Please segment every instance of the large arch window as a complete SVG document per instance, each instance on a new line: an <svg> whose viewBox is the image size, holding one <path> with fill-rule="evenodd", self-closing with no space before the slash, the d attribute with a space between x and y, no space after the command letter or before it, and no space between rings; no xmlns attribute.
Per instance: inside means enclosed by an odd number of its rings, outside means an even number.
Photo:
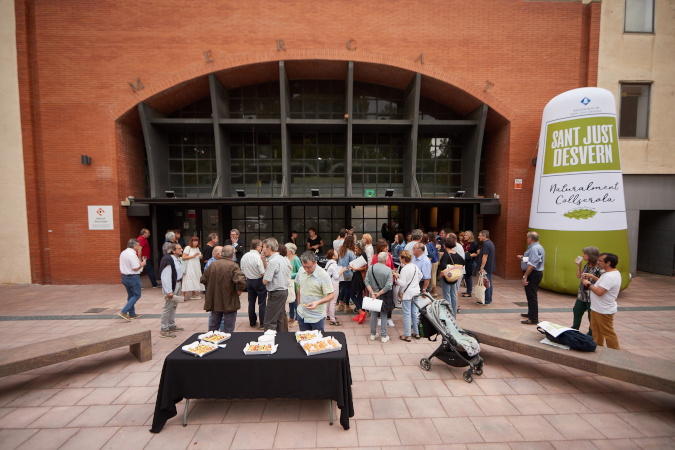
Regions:
<svg viewBox="0 0 675 450"><path fill-rule="evenodd" d="M170 132L168 136L169 182L169 188L174 191L177 197L209 197L212 191L217 171L215 158L213 134L202 132Z"/></svg>
<svg viewBox="0 0 675 450"><path fill-rule="evenodd" d="M274 132L262 132L253 130L249 132L231 132L230 139L231 181L232 189L244 189L248 196L270 196L279 195L283 176L281 154L281 134Z"/></svg>
<svg viewBox="0 0 675 450"><path fill-rule="evenodd" d="M427 133L419 136L417 151L417 181L422 197L449 197L462 188L462 162L461 158L462 148L461 136L456 134Z"/></svg>
<svg viewBox="0 0 675 450"><path fill-rule="evenodd" d="M290 91L290 117L301 119L342 119L346 111L345 104L345 81L323 80L297 80L291 82L289 87Z"/></svg>
<svg viewBox="0 0 675 450"><path fill-rule="evenodd" d="M345 192L345 157L345 133L331 133L297 132L291 134L291 195L305 197L310 196L310 189L319 189L321 194L325 196L344 196Z"/></svg>
<svg viewBox="0 0 675 450"><path fill-rule="evenodd" d="M352 184L352 195L357 197L366 196L366 190L375 190L375 197L383 197L386 189L393 188L395 196L403 196L403 190L404 135L400 133L354 133L353 139Z"/></svg>
<svg viewBox="0 0 675 450"><path fill-rule="evenodd" d="M275 82L263 83L230 90L228 93L229 101L229 114L230 118L264 119L276 118L280 118L280 95L279 82Z"/></svg>
<svg viewBox="0 0 675 450"><path fill-rule="evenodd" d="M394 120L403 118L404 92L400 90L386 86L362 82L354 82L354 119L379 120Z"/></svg>

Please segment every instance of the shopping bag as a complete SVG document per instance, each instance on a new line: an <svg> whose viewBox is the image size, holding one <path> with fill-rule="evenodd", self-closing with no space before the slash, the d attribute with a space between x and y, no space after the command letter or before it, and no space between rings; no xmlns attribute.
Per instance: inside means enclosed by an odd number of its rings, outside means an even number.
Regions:
<svg viewBox="0 0 675 450"><path fill-rule="evenodd" d="M483 273L481 272L478 277L477 285L473 289L473 298L477 300L480 304L485 304L485 295L486 287L484 282L486 279Z"/></svg>

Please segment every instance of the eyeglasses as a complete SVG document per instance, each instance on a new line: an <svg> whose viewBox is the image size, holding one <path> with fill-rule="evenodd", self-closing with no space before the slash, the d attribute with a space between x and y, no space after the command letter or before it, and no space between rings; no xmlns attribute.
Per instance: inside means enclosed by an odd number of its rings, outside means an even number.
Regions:
<svg viewBox="0 0 675 450"><path fill-rule="evenodd" d="M302 267L306 269L310 269L314 267L317 263L316 262L310 265L305 265L303 262Z"/></svg>
<svg viewBox="0 0 675 450"><path fill-rule="evenodd" d="M603 263L607 261L603 259L598 259L598 262L603 262Z"/></svg>

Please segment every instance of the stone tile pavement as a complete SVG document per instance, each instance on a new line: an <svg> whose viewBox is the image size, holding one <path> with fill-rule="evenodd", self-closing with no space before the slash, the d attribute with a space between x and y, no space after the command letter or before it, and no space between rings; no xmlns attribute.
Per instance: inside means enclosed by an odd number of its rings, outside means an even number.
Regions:
<svg viewBox="0 0 675 450"><path fill-rule="evenodd" d="M341 316L349 347L352 371L355 414L349 431L329 425L324 401L276 400L227 401L191 401L187 427L181 427L182 415L171 420L159 435L149 433L163 358L192 333L207 330L203 301L194 300L179 305L177 323L186 329L174 339L159 338L159 315L163 301L159 289L151 289L146 278L146 285L136 311L144 317L130 323L115 317L126 297L123 285L69 286L3 286L4 297L0 303L0 349L47 341L49 336L60 336L110 327L147 327L153 331L153 361L139 363L123 348L0 379L0 449L78 449L327 448L498 449L675 448L675 396L483 345L484 375L470 384L462 380L463 369L452 368L435 359L429 372L419 370L419 360L433 351L437 344L422 340L405 343L397 339L403 328L400 313L394 315L395 327L388 330L393 339L386 344L368 339L369 327L349 320L350 316ZM675 360L675 303L672 295L675 285L673 277L646 276L635 278L629 288L620 295L615 324L623 350L664 359ZM520 328L525 296L518 282L495 278L494 304L485 308L461 298L462 315ZM540 319L571 325L573 297L540 290ZM249 331L244 300L236 329ZM103 309L95 313L84 313L93 308Z"/></svg>

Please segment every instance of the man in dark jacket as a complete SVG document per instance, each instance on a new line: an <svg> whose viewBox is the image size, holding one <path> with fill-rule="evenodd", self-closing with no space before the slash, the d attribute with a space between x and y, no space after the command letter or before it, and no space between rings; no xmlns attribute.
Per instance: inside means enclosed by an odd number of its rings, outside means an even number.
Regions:
<svg viewBox="0 0 675 450"><path fill-rule="evenodd" d="M241 259L245 252L245 244L242 239L239 239L240 234L238 229L232 229L230 232L230 239L226 240L223 245L229 245L233 247L234 253L228 258L240 265Z"/></svg>
<svg viewBox="0 0 675 450"><path fill-rule="evenodd" d="M235 250L232 245L224 245L222 253L222 257L212 263L202 276L200 282L207 286L204 310L212 312L209 321L209 331L218 330L224 317L224 331L231 334L234 330L236 321L236 315L241 306L239 297L246 287L246 280L244 275L237 264L231 260Z"/></svg>

